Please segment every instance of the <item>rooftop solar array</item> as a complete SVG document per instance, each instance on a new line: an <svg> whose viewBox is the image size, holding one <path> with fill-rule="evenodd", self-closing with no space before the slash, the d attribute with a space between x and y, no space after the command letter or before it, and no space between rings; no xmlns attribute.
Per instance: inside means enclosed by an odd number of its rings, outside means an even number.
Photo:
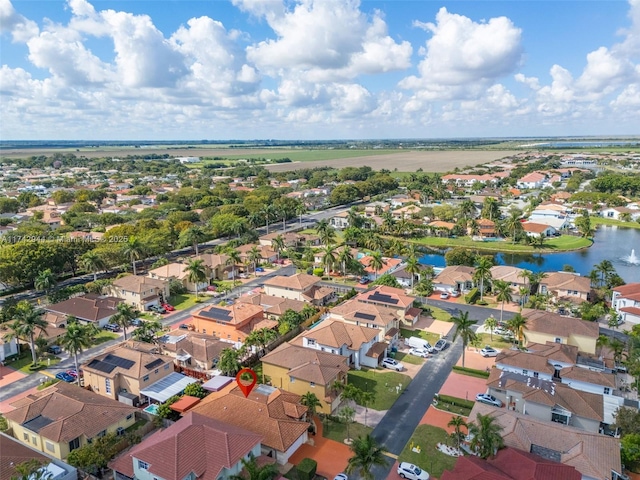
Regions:
<svg viewBox="0 0 640 480"><path fill-rule="evenodd" d="M213 319L215 320L227 322L232 320L231 314L228 310L216 307L210 307L209 309L203 310L198 314L204 317Z"/></svg>
<svg viewBox="0 0 640 480"><path fill-rule="evenodd" d="M108 363L95 359L88 364L88 367L99 371L105 373L111 373L116 367L116 365Z"/></svg>
<svg viewBox="0 0 640 480"><path fill-rule="evenodd" d="M376 316L375 315L358 312L357 311L354 315L355 319L356 318L367 320L375 320Z"/></svg>
<svg viewBox="0 0 640 480"><path fill-rule="evenodd" d="M382 294L378 292L374 293L367 298L370 300L376 302L385 303L394 305L398 304L399 300L396 298L391 297L391 296L386 294Z"/></svg>
<svg viewBox="0 0 640 480"><path fill-rule="evenodd" d="M146 369L150 370L164 363L164 360L160 358L158 358L149 363L144 366Z"/></svg>
<svg viewBox="0 0 640 480"><path fill-rule="evenodd" d="M103 360L92 360L88 365L88 367L100 371L104 373L111 373L115 368L120 367L127 370L131 368L135 363L134 361L117 356L112 354L108 354Z"/></svg>
<svg viewBox="0 0 640 480"><path fill-rule="evenodd" d="M23 427L33 432L38 432L47 425L51 424L54 420L47 417L41 416L43 415L38 415L38 416L22 424Z"/></svg>

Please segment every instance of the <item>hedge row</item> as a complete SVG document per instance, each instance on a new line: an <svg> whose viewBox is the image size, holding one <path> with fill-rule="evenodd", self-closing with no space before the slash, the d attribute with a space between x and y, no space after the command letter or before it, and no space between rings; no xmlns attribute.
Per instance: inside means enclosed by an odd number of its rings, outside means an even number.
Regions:
<svg viewBox="0 0 640 480"><path fill-rule="evenodd" d="M486 371L469 368L467 367L453 366L453 371L466 375L481 378L488 378L491 372Z"/></svg>
<svg viewBox="0 0 640 480"><path fill-rule="evenodd" d="M474 401L446 395L438 395L437 399L439 403L440 402L447 403L456 406L464 408L472 409L474 405Z"/></svg>
<svg viewBox="0 0 640 480"><path fill-rule="evenodd" d="M478 300L480 296L480 291L476 288L474 288L464 297L467 304L475 304L477 300Z"/></svg>

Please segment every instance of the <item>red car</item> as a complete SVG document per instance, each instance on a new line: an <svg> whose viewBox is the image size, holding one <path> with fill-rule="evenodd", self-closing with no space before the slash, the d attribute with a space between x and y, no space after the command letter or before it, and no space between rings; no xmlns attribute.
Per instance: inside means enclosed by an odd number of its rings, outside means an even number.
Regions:
<svg viewBox="0 0 640 480"><path fill-rule="evenodd" d="M209 285L208 287L207 285L207 291L215 292L217 289L217 287L213 285Z"/></svg>
<svg viewBox="0 0 640 480"><path fill-rule="evenodd" d="M71 369L66 372L66 373L73 377L74 379L78 377L78 371L77 373L75 369ZM82 376L83 378L83 371L81 368L79 372L81 378Z"/></svg>
<svg viewBox="0 0 640 480"><path fill-rule="evenodd" d="M166 303L161 305L166 311L175 311L175 307L171 306L173 305L167 304Z"/></svg>

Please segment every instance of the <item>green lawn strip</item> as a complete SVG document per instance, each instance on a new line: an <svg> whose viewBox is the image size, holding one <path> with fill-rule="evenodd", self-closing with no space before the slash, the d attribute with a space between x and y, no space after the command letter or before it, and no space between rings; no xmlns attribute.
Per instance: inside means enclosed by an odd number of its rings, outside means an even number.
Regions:
<svg viewBox="0 0 640 480"><path fill-rule="evenodd" d="M133 424L125 429L126 432L130 432L136 430L144 425L149 422L145 419L139 419Z"/></svg>
<svg viewBox="0 0 640 480"><path fill-rule="evenodd" d="M421 365L424 363L424 359L420 357L403 353L399 352L395 354L395 359L401 362L411 364L417 365Z"/></svg>
<svg viewBox="0 0 640 480"><path fill-rule="evenodd" d="M344 423L331 420L325 420L323 423L323 437L331 439L341 443L347 438L347 425ZM349 436L353 439L359 436L365 436L373 431L373 428L365 426L359 423L354 422L349 425Z"/></svg>
<svg viewBox="0 0 640 480"><path fill-rule="evenodd" d="M92 345L98 345L118 338L118 335L114 333L107 331L103 330L95 336L93 337L92 341Z"/></svg>
<svg viewBox="0 0 640 480"><path fill-rule="evenodd" d="M437 449L437 444L450 442L450 438L448 434L444 429L428 425L419 425L399 456L398 461L412 463L427 471L431 476L440 477L445 470L452 470L458 458L444 454ZM412 447L420 447L420 453L412 452Z"/></svg>
<svg viewBox="0 0 640 480"><path fill-rule="evenodd" d="M37 390L41 390L55 384L59 382L60 380L53 378L55 379L51 379L44 382L37 387Z"/></svg>
<svg viewBox="0 0 640 480"><path fill-rule="evenodd" d="M490 333L480 333L476 335L478 339L478 345L482 348L487 345L499 350L502 349L508 349L512 347L513 343L507 339L493 332L493 340Z"/></svg>
<svg viewBox="0 0 640 480"><path fill-rule="evenodd" d="M592 245L591 240L580 237L565 235L546 240L543 247L538 247L520 244L514 244L508 241L494 242L488 242L474 241L468 237L453 238L439 237L425 237L417 239L410 239L409 242L443 249L456 246L465 247L476 250L498 252L509 251L527 253L543 253L576 250L586 248Z"/></svg>
<svg viewBox="0 0 640 480"><path fill-rule="evenodd" d="M474 401L446 395L437 395L437 403L436 407L439 409L449 411L449 412L468 417L474 405Z"/></svg>
<svg viewBox="0 0 640 480"><path fill-rule="evenodd" d="M401 336L405 338L414 337L418 337L427 341L433 346L441 337L437 334L420 330L412 330L401 328L400 330Z"/></svg>
<svg viewBox="0 0 640 480"><path fill-rule="evenodd" d="M399 394L396 393L396 386L402 384L401 395L411 381L410 377L401 373L364 369L357 371L350 371L348 374L348 382L365 391L370 391L374 393L374 402L368 407L375 410L388 410L398 398Z"/></svg>
<svg viewBox="0 0 640 480"><path fill-rule="evenodd" d="M428 306L431 311L431 315L434 319L448 322L451 321L451 316L449 313L442 309L437 307L432 306Z"/></svg>
<svg viewBox="0 0 640 480"><path fill-rule="evenodd" d="M607 218L599 217L590 217L591 223L595 225L618 226L630 228L640 229L640 223L636 222L626 222L619 220Z"/></svg>
<svg viewBox="0 0 640 480"><path fill-rule="evenodd" d="M20 371L28 375L44 369L51 365L52 366L60 362L60 358L53 355L47 355L43 358L39 358L37 363L38 367L37 369L30 369L32 362L32 357L30 351L24 351L17 360L7 363L7 366Z"/></svg>
<svg viewBox="0 0 640 480"><path fill-rule="evenodd" d="M453 366L452 369L455 373L457 373L474 377L479 378L488 379L490 372L483 370L479 370L466 367L457 366Z"/></svg>
<svg viewBox="0 0 640 480"><path fill-rule="evenodd" d="M168 302L171 305L177 310L183 310L191 307L202 301L204 297L199 296L197 300L194 294L180 294L178 295L174 295L169 297Z"/></svg>

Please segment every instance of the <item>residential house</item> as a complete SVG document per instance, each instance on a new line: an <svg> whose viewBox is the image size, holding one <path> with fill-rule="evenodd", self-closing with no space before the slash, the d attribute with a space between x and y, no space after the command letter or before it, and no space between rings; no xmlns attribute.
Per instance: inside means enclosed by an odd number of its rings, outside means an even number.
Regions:
<svg viewBox="0 0 640 480"><path fill-rule="evenodd" d="M225 479L240 475L244 467L242 461L248 461L252 456L261 460L261 442L262 436L222 421L191 412L188 412L177 422L165 429L155 433L118 457L109 464L114 473L114 478L118 480L132 479L145 480Z"/></svg>
<svg viewBox="0 0 640 480"><path fill-rule="evenodd" d="M123 300L128 304L141 311L147 310L154 305L159 305L166 302L170 296L169 285L169 281L148 277L136 275L129 275L114 280L112 284L107 290L110 294Z"/></svg>
<svg viewBox="0 0 640 480"><path fill-rule="evenodd" d="M10 338L5 335L9 332L4 330L0 329L0 362L5 362L7 358L18 354L18 341L16 337Z"/></svg>
<svg viewBox="0 0 640 480"><path fill-rule="evenodd" d="M601 431L601 423L604 418L604 403L602 395L574 389L556 381L533 377L520 373L493 368L487 381L488 393L499 399L510 409L533 417L541 420L550 421L572 426L590 432L597 433Z"/></svg>
<svg viewBox="0 0 640 480"><path fill-rule="evenodd" d="M582 480L583 476L574 466L564 465L553 460L515 448L507 447L497 451L496 455L483 459L473 455L459 456L452 471L445 470L441 476L440 480L553 480L557 479L570 480Z"/></svg>
<svg viewBox="0 0 640 480"><path fill-rule="evenodd" d="M372 267L372 258L370 255L366 255L358 259L358 261L364 268L366 274L369 279L374 281L384 274L391 274L401 266L403 262L402 259L397 258L383 257L383 264L381 268L377 270Z"/></svg>
<svg viewBox="0 0 640 480"><path fill-rule="evenodd" d="M378 365L377 359L366 355L371 350L378 339L380 331L377 329L340 321L333 318L328 318L314 328L304 331L289 343L292 344L348 357L348 363L358 370L363 366L375 369Z"/></svg>
<svg viewBox="0 0 640 480"><path fill-rule="evenodd" d="M321 278L303 273L299 273L288 277L284 276L277 276L270 278L264 282L264 290L267 295L309 302L317 306L321 306L334 300L335 298L335 292L333 289L319 285Z"/></svg>
<svg viewBox="0 0 640 480"><path fill-rule="evenodd" d="M369 217L376 216L380 216L381 214L390 210L390 205L385 202L375 201L377 202L372 202L366 205L364 209L365 216Z"/></svg>
<svg viewBox="0 0 640 480"><path fill-rule="evenodd" d="M640 209L634 209L626 207L612 207L601 210L600 216L607 218L618 220L622 220L627 218L631 221L637 221L640 217Z"/></svg>
<svg viewBox="0 0 640 480"><path fill-rule="evenodd" d="M478 414L491 415L502 430L501 434L506 446L520 449L535 454L564 465L572 466L581 473L583 480L599 480L604 479L623 480L620 453L620 440L609 436L588 432L568 426L536 419L507 409L500 409L476 402L469 416L469 421L476 421Z"/></svg>
<svg viewBox="0 0 640 480"><path fill-rule="evenodd" d="M530 172L516 181L516 186L521 189L537 189L542 187L545 185L547 178L545 174L538 172Z"/></svg>
<svg viewBox="0 0 640 480"><path fill-rule="evenodd" d="M556 228L552 226L543 223L539 223L528 221L522 223L523 230L527 236L536 238L541 237L549 237L554 236L557 232Z"/></svg>
<svg viewBox="0 0 640 480"><path fill-rule="evenodd" d="M527 290L525 297L529 294L530 284L526 269L505 265L496 265L490 268L492 281L496 281L499 280L507 282L511 287L513 300L517 302L521 300L520 288L523 288Z"/></svg>
<svg viewBox="0 0 640 480"><path fill-rule="evenodd" d="M178 329L168 332L159 339L159 347L162 354L172 357L177 365L190 369L208 371L215 368L218 362L220 354L225 348L229 348L230 344L212 336L182 329Z"/></svg>
<svg viewBox="0 0 640 480"><path fill-rule="evenodd" d="M232 266L228 265L229 256L224 254L219 254L205 253L193 258L196 260L202 260L206 270L208 279L221 280L227 280L232 278Z"/></svg>
<svg viewBox="0 0 640 480"><path fill-rule="evenodd" d="M555 302L566 301L576 304L579 304L590 300L591 294L591 280L587 277L583 277L576 273L570 272L553 272L548 274L539 282L538 293L543 295L550 294Z"/></svg>
<svg viewBox="0 0 640 480"><path fill-rule="evenodd" d="M451 235L451 231L457 226L454 223L438 220L430 222L426 226L437 236L444 237L448 237Z"/></svg>
<svg viewBox="0 0 640 480"><path fill-rule="evenodd" d="M340 403L340 392L334 388L335 382L345 384L348 370L348 357L288 343L284 343L261 358L264 375L271 377L271 384L286 391L302 395L308 392L315 393L320 402L319 411L328 414L333 413Z"/></svg>
<svg viewBox="0 0 640 480"><path fill-rule="evenodd" d="M45 306L45 311L50 313L57 317L55 322L57 328L63 328L67 322L68 317L74 316L78 321L86 323L91 323L100 328L107 324L112 316L118 313L117 306L123 301L118 297L93 294L87 294L70 298L64 301ZM53 318L49 317L47 320L51 323Z"/></svg>
<svg viewBox="0 0 640 480"><path fill-rule="evenodd" d="M473 277L475 269L471 267L460 265L445 267L441 272L437 274L433 280L434 289L452 293L453 292L463 293L471 290L475 285Z"/></svg>
<svg viewBox="0 0 640 480"><path fill-rule="evenodd" d="M298 313L302 311L307 304L306 302L288 298L278 297L260 293L252 293L240 296L237 301L243 303L245 303L262 306L266 318L278 320L277 319L288 310L292 310Z"/></svg>
<svg viewBox="0 0 640 480"><path fill-rule="evenodd" d="M254 249L254 247L258 249L260 255L259 260L256 264L256 268L262 262L272 263L278 258L278 254L270 245L252 244L238 246L236 249L240 254L240 258L243 264L247 265L253 270L253 265L251 261L251 256L250 252Z"/></svg>
<svg viewBox="0 0 640 480"><path fill-rule="evenodd" d="M42 466L37 471L42 474L42 478L49 480L77 480L78 476L77 469L66 463L20 442L5 433L0 432L0 480L11 480L23 478L22 474L18 472L16 467L27 462L36 461ZM39 474L35 474L30 477L35 479Z"/></svg>
<svg viewBox="0 0 640 480"><path fill-rule="evenodd" d="M495 183L500 180L497 174L484 174L480 175L470 174L449 174L445 175L441 178L442 183L447 183L451 182L456 184L456 186L470 187L476 183L480 183L484 184Z"/></svg>
<svg viewBox="0 0 640 480"><path fill-rule="evenodd" d="M272 247L272 240L279 236L282 236L286 247L289 248L289 247L293 248L307 244L311 246L317 246L321 243L319 238L317 235L309 234L302 234L294 232L273 232L259 237L259 241L260 245Z"/></svg>
<svg viewBox="0 0 640 480"><path fill-rule="evenodd" d="M338 230L342 230L350 226L349 221L349 213L345 211L346 212L341 212L329 218L329 224L334 228Z"/></svg>
<svg viewBox="0 0 640 480"><path fill-rule="evenodd" d="M421 211L420 207L414 204L410 204L392 211L392 215L395 220L410 219L417 215L419 215ZM415 202L412 198L410 201Z"/></svg>
<svg viewBox="0 0 640 480"><path fill-rule="evenodd" d="M628 322L632 324L640 324L640 283L631 283L626 285L615 287L612 291L612 306L624 322Z"/></svg>
<svg viewBox="0 0 640 480"><path fill-rule="evenodd" d="M212 393L204 399L190 411L207 417L223 421L261 436L261 453L275 459L277 463L283 465L287 463L292 455L308 440L308 431L309 424L306 420L307 409L300 404L300 396L277 388L265 385L256 385L247 397L240 391L239 387L233 382L222 390Z"/></svg>
<svg viewBox="0 0 640 480"><path fill-rule="evenodd" d="M246 337L251 331L263 328L273 328L277 325L277 321L264 319L264 312L262 306L238 302L231 305L225 306L214 305L208 306L193 314L193 324L197 332L204 334L212 335L223 340L242 343Z"/></svg>
<svg viewBox="0 0 640 480"><path fill-rule="evenodd" d="M495 238L497 235L496 228L496 224L491 219L482 218L476 221L478 229L477 234L482 238Z"/></svg>
<svg viewBox="0 0 640 480"><path fill-rule="evenodd" d="M62 382L27 396L11 404L17 408L4 414L13 435L17 440L52 457L62 460L66 459L71 451L85 445L93 439L109 433L123 434L126 428L134 424L136 408L79 387Z"/></svg>
<svg viewBox="0 0 640 480"><path fill-rule="evenodd" d="M416 300L415 296L407 295L403 289L381 285L375 287L359 294L355 299L362 304L370 304L395 309L401 321L410 326L416 323L420 317L421 310L412 306Z"/></svg>
<svg viewBox="0 0 640 480"><path fill-rule="evenodd" d="M186 264L182 263L173 262L151 270L147 273L150 278L170 282L173 280L179 281L187 291L192 292L197 290L200 291L206 288L208 284L208 281L198 282L197 286L194 282L189 280L189 275Z"/></svg>
<svg viewBox="0 0 640 480"><path fill-rule="evenodd" d="M581 319L569 317L565 317L555 313L537 310L532 310L524 309L523 314L526 320L526 331L525 346L530 343L543 344L547 342L552 342L566 344L576 346L582 352L592 354L596 354L596 345L599 334L599 326L597 322L589 322Z"/></svg>

